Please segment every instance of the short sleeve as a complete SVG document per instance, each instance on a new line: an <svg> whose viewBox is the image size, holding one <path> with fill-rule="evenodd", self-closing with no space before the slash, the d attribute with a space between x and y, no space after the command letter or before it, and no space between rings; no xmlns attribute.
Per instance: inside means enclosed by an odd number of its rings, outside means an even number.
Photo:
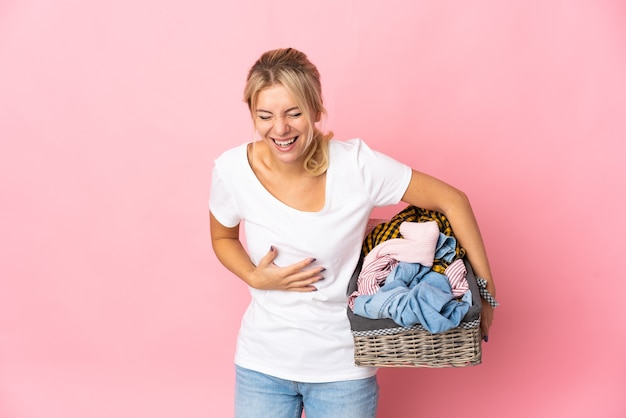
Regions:
<svg viewBox="0 0 626 418"><path fill-rule="evenodd" d="M227 182L225 182L221 175L217 165L212 169L211 190L210 188L209 206L210 210L214 217L223 225L230 228L237 226L240 223L241 219L239 215L236 203L229 189Z"/></svg>
<svg viewBox="0 0 626 418"><path fill-rule="evenodd" d="M357 146L356 154L357 162L363 180L370 196L372 203L376 206L394 205L400 202L409 185L412 173L412 168L380 152L373 150L363 141L359 139L355 139L354 141Z"/></svg>

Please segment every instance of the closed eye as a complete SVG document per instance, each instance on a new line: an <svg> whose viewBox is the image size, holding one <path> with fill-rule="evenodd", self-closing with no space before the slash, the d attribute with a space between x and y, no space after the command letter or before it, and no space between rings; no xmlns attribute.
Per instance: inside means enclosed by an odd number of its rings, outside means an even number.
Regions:
<svg viewBox="0 0 626 418"><path fill-rule="evenodd" d="M274 114L265 110L258 110L257 117L262 121L270 121L275 119L276 117ZM303 113L297 108L288 109L284 114L286 118L292 119L296 119L302 116Z"/></svg>

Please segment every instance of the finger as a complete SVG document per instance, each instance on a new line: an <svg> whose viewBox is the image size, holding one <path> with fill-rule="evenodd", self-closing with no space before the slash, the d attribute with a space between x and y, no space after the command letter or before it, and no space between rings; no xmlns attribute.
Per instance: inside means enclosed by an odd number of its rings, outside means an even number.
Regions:
<svg viewBox="0 0 626 418"><path fill-rule="evenodd" d="M324 277L321 273L326 269L322 267L318 267L320 268L306 269L292 274L285 277L283 283L289 288L296 288L300 287L309 286L324 279Z"/></svg>
<svg viewBox="0 0 626 418"><path fill-rule="evenodd" d="M298 262L285 267L285 268L289 275L299 274L299 272L314 272L314 270L305 270L306 268L316 261L316 258L308 258Z"/></svg>
<svg viewBox="0 0 626 418"><path fill-rule="evenodd" d="M482 321L481 324L481 331L482 339L486 342L488 342L488 333L489 327L483 325Z"/></svg>
<svg viewBox="0 0 626 418"><path fill-rule="evenodd" d="M267 253L260 259L259 264L261 266L267 266L271 265L277 256L278 254L277 249L272 245Z"/></svg>
<svg viewBox="0 0 626 418"><path fill-rule="evenodd" d="M299 288L313 286L317 283L324 279L324 277L317 275L312 277L299 280L290 282L289 286L295 288Z"/></svg>
<svg viewBox="0 0 626 418"><path fill-rule="evenodd" d="M484 303L482 316L480 324L481 332L484 341L487 342L488 340L489 331L493 318L493 308L486 303Z"/></svg>
<svg viewBox="0 0 626 418"><path fill-rule="evenodd" d="M293 290L304 291L316 291L319 289L315 284L324 279L324 277L320 275L316 275L316 276L302 280L296 281L291 283Z"/></svg>
<svg viewBox="0 0 626 418"><path fill-rule="evenodd" d="M307 291L313 291L318 290L315 284L320 281L325 279L320 273L326 269L322 267L309 270L306 270L300 273L292 275L286 278L283 282L288 290Z"/></svg>
<svg viewBox="0 0 626 418"><path fill-rule="evenodd" d="M306 286L304 287L298 287L290 289L289 289L290 291L303 292L311 292L319 290L314 286Z"/></svg>

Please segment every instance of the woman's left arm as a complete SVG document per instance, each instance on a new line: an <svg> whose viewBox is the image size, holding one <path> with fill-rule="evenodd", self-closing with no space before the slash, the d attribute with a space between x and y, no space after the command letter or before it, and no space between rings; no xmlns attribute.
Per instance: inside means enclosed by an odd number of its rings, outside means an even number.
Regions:
<svg viewBox="0 0 626 418"><path fill-rule="evenodd" d="M480 230L469 201L465 193L444 182L426 174L413 170L411 180L402 200L408 204L442 213L448 218L453 229L455 236L459 243L466 251L467 257L476 275L483 278L487 281L487 289L495 298L496 290L484 244L481 235ZM484 299L481 323L482 336L486 336L493 320L493 308Z"/></svg>

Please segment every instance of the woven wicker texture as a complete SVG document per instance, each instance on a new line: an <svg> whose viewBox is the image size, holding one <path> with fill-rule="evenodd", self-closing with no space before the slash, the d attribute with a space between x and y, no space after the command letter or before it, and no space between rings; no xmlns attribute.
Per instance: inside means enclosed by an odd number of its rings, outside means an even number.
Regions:
<svg viewBox="0 0 626 418"><path fill-rule="evenodd" d="M426 330L414 329L392 335L354 336L355 350L355 364L359 366L382 367L426 367L433 368L474 366L481 363L481 339L479 327L464 329L459 327L439 334L432 334Z"/></svg>

